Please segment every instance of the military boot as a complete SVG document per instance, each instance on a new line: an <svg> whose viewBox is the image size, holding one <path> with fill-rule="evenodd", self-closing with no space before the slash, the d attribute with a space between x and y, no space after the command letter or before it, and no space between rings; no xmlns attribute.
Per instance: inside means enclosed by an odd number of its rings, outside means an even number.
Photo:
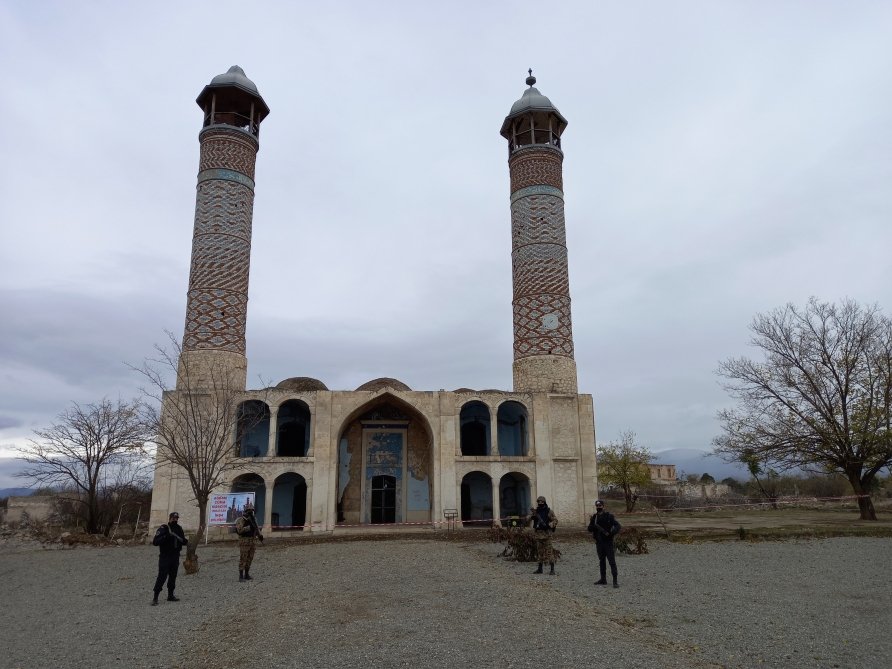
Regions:
<svg viewBox="0 0 892 669"><path fill-rule="evenodd" d="M541 562L538 563L538 569L533 573L538 574L543 574L543 563Z"/></svg>
<svg viewBox="0 0 892 669"><path fill-rule="evenodd" d="M555 564L556 563L552 562L550 564L550 570L549 574L551 575L555 575Z"/></svg>
<svg viewBox="0 0 892 669"><path fill-rule="evenodd" d="M244 572L243 570L239 570L239 582L243 582L245 581Z"/></svg>
<svg viewBox="0 0 892 669"><path fill-rule="evenodd" d="M249 568L246 568L244 572L244 581L253 580L251 576L249 574Z"/></svg>

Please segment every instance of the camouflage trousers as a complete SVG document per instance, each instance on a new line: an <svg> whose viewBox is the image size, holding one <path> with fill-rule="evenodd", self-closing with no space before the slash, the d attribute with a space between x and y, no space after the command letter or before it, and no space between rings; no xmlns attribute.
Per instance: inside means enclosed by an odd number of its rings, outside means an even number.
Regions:
<svg viewBox="0 0 892 669"><path fill-rule="evenodd" d="M535 537L537 548L537 561L543 563L547 562L550 563L555 562L555 555L550 531L535 531Z"/></svg>
<svg viewBox="0 0 892 669"><path fill-rule="evenodd" d="M256 550L255 541L253 537L239 538L239 571L250 568Z"/></svg>

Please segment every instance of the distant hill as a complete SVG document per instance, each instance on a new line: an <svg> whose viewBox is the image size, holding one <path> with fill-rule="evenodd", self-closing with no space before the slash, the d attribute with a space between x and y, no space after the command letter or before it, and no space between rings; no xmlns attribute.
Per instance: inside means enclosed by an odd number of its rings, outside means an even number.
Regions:
<svg viewBox="0 0 892 669"><path fill-rule="evenodd" d="M30 488L4 488L0 490L0 498L12 496L28 496L32 494L34 490Z"/></svg>
<svg viewBox="0 0 892 669"><path fill-rule="evenodd" d="M708 473L718 481L728 477L732 477L741 481L749 481L750 475L746 468L741 464L727 463L720 458L706 451L692 448L675 448L653 453L653 464L676 464L676 472L678 476L693 474L700 476L704 473Z"/></svg>

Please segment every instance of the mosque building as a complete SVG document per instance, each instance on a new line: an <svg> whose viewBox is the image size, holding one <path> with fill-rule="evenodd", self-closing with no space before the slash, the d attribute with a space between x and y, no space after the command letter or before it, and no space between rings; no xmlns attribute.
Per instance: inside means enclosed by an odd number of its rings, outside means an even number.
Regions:
<svg viewBox="0 0 892 669"><path fill-rule="evenodd" d="M237 65L211 80L196 100L203 112L193 241L186 316L176 393L192 392L182 378L184 370L225 370L224 381L238 397L238 412L230 427L232 460L238 465L219 492L253 491L256 496L256 516L266 532L335 531L344 527L417 524L438 526L454 513L461 525L486 525L527 513L538 495L544 495L562 523L585 523L597 495L593 397L578 393L573 340L562 183L562 136L568 121L536 87L531 71L523 94L512 106L499 131L508 144L513 292L513 388L509 390L416 390L393 378L373 379L353 390L330 390L321 380L299 376L284 379L273 388L247 390L246 329L255 168L260 126L270 111L255 85ZM198 527L198 511L185 473L159 459L155 474L151 523L160 525L175 508L187 528Z"/></svg>

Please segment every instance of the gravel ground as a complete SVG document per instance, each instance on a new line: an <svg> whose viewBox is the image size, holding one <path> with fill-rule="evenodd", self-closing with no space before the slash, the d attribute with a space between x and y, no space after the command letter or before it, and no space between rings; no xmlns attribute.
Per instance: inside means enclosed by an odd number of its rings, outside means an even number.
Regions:
<svg viewBox="0 0 892 669"><path fill-rule="evenodd" d="M684 545L653 541L648 556L619 556L620 589L592 585L597 576L592 543L555 542L563 552L556 577L532 575L534 566L501 560L498 545L417 539L261 546L258 550L251 583L238 583L236 545L213 545L199 549L203 568L197 576L181 576L177 592L183 601L149 607L157 553L151 546L46 550L31 545L0 543L4 619L0 633L0 667L267 667L451 666L459 663L500 667L578 666L655 667L887 667L892 657L892 579L887 570L892 539L841 538L824 540L756 543L734 542Z"/></svg>

